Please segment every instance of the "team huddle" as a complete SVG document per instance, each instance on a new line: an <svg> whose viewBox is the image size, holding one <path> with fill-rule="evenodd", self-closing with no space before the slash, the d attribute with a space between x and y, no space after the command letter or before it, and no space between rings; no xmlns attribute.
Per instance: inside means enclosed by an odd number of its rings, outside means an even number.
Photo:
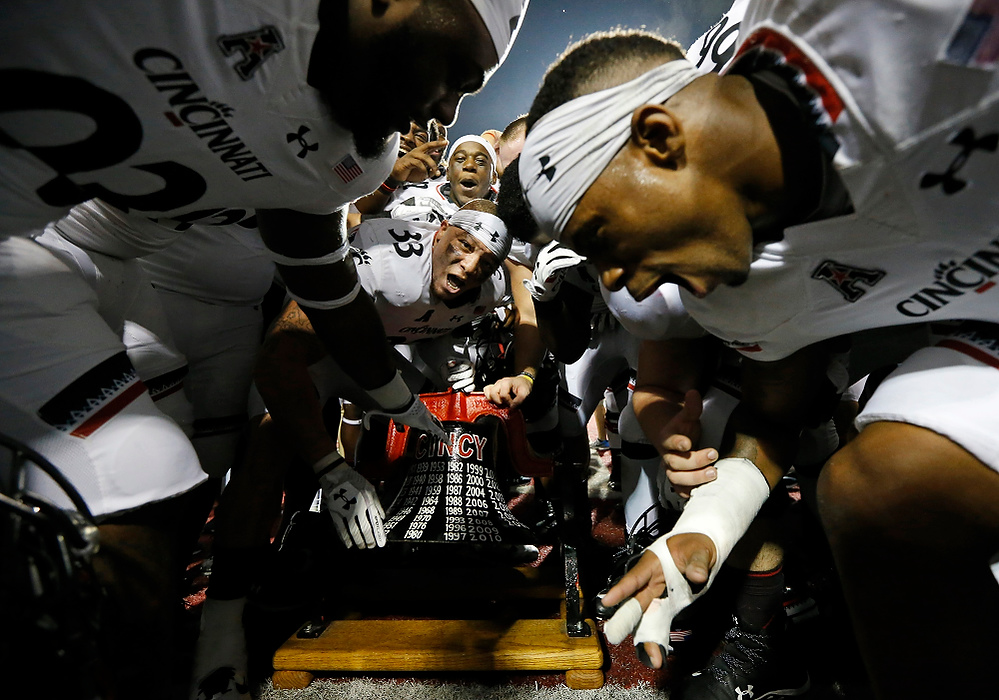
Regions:
<svg viewBox="0 0 999 700"><path fill-rule="evenodd" d="M995 11L979 1L869 4L829 0L739 0L688 49L646 30L614 29L577 40L549 68L531 105L505 128L448 138L463 95L485 89L530 15L528 0L423 0L411 3L296 0L285 4L39 3L14 0L1 15L0 79L11 97L0 113L0 431L56 466L64 479L0 462L4 495L28 492L59 509L88 511L100 546L88 555L104 598L92 669L74 674L73 693L89 697L249 697L242 615L282 503L292 458L305 464L343 547L385 547L385 503L353 462L358 435L381 417L444 440L442 424L418 397L426 391L472 391L527 417L530 445L586 469L588 420L604 397L618 427L611 444L628 537L626 560L593 602L610 644L631 640L645 665L662 668L684 610L711 590L732 585L732 627L703 667L678 679L669 697L691 699L790 696L809 692L808 664L789 639L779 519L788 472L816 482L815 503L874 697L989 697L999 598L994 570L999 552L999 307L994 300L999 251L993 220L998 149ZM175 606L191 545L215 502L214 562L192 668L183 668ZM470 338L492 318L513 348L498 368ZM399 56L420 55L418 65L399 71ZM28 664L31 645L9 653ZM941 643L927 656L930 626Z"/></svg>

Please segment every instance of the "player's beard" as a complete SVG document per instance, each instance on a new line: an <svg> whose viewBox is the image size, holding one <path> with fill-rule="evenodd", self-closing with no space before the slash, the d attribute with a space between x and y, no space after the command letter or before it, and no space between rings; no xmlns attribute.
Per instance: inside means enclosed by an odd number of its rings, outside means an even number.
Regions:
<svg viewBox="0 0 999 700"><path fill-rule="evenodd" d="M322 54L314 51L311 61L321 61L323 65L314 67L310 61L310 81L319 91L321 98L338 124L351 132L356 151L362 158L373 159L383 155L392 135L409 128L410 115L401 115L397 105L406 99L389 85L406 85L400 78L405 70L393 58L402 49L404 55L414 40L408 27L404 25L357 45L349 43L346 29L337 26L329 30L323 40L324 48ZM346 67L337 75L331 75L335 66Z"/></svg>

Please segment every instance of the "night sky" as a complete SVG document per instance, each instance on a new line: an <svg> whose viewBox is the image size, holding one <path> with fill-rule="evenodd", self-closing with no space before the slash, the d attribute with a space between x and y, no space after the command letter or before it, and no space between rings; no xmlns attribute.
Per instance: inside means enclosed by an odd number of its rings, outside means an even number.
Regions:
<svg viewBox="0 0 999 700"><path fill-rule="evenodd" d="M685 47L711 26L731 5L732 0L531 0L525 21L515 44L506 61L480 93L464 99L456 125L449 130L450 141L465 134L477 134L489 128L502 129L513 119L528 110L546 69L569 44L591 32L619 27L647 29L675 39Z"/></svg>

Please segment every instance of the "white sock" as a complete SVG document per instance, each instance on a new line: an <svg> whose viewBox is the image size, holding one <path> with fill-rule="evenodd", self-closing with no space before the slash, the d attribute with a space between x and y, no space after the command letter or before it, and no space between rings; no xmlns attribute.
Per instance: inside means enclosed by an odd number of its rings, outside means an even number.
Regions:
<svg viewBox="0 0 999 700"><path fill-rule="evenodd" d="M235 668L238 677L245 679L247 660L246 639L241 617L247 601L245 596L232 600L222 600L207 598L202 606L201 629L195 651L193 678L199 679L219 667L228 666Z"/></svg>

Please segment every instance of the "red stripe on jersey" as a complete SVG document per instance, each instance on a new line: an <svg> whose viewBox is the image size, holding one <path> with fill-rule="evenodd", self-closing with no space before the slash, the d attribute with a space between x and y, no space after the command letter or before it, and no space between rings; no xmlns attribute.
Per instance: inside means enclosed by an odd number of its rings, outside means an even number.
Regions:
<svg viewBox="0 0 999 700"><path fill-rule="evenodd" d="M145 392L146 388L142 381L138 380L129 386L113 399L103 406L69 434L76 437L85 438L94 432L112 418L140 395Z"/></svg>
<svg viewBox="0 0 999 700"><path fill-rule="evenodd" d="M155 397L152 397L154 402L158 401L175 393L183 388L183 382L179 382L157 393Z"/></svg>
<svg viewBox="0 0 999 700"><path fill-rule="evenodd" d="M807 84L819 97L826 113L834 124L844 109L844 103L823 73L815 65L791 40L770 28L760 28L745 40L738 51L736 57L754 48L760 47L780 54L786 62L801 71Z"/></svg>
<svg viewBox="0 0 999 700"><path fill-rule="evenodd" d="M939 347L945 347L960 352L969 356L978 361L993 367L999 369L999 359L992 355L970 344L958 340L952 339L945 339L936 344Z"/></svg>

